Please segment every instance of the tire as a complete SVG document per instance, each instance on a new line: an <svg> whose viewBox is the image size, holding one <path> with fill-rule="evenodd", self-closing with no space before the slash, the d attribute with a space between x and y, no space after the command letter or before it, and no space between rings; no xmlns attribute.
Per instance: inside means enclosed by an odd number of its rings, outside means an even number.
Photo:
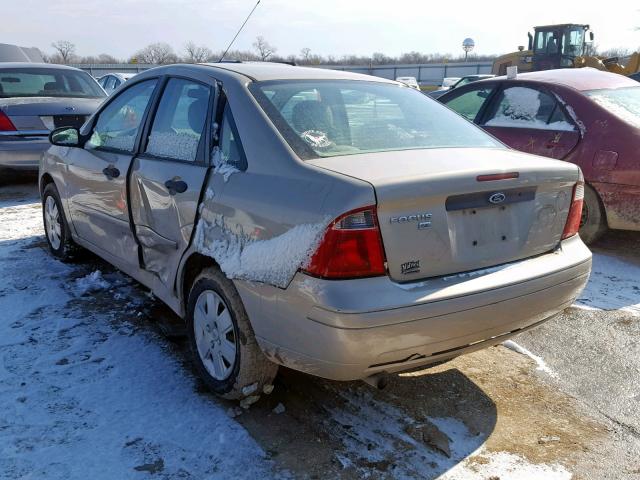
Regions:
<svg viewBox="0 0 640 480"><path fill-rule="evenodd" d="M598 240L608 229L605 211L598 195L593 188L585 183L585 190L582 217L580 225L579 235L585 244L591 244Z"/></svg>
<svg viewBox="0 0 640 480"><path fill-rule="evenodd" d="M272 384L279 367L267 359L260 349L240 297L233 283L218 269L210 267L203 270L195 279L188 296L187 313L187 328L190 346L197 371L210 389L219 396L233 401L248 396L262 393L264 386Z"/></svg>
<svg viewBox="0 0 640 480"><path fill-rule="evenodd" d="M77 253L79 248L72 239L67 221L64 212L58 191L53 183L48 183L44 189L42 197L43 219L45 234L50 251L57 258L64 262L70 261Z"/></svg>

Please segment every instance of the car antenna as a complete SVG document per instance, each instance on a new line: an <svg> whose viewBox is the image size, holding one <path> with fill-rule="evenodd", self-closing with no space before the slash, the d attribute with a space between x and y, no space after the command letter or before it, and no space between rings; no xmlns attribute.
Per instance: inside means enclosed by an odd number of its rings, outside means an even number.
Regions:
<svg viewBox="0 0 640 480"><path fill-rule="evenodd" d="M226 55L240 33L249 19L260 3L261 0L258 0L253 8L245 20L240 27L230 43L220 58L218 62L222 62L222 61Z"/></svg>

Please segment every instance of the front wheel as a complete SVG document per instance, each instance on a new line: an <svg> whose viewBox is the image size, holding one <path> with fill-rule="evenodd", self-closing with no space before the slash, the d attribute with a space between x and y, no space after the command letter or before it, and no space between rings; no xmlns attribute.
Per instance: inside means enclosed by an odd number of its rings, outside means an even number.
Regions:
<svg viewBox="0 0 640 480"><path fill-rule="evenodd" d="M585 244L589 244L593 243L601 237L608 229L605 212L601 202L597 194L593 188L585 184L583 208L579 232L581 238Z"/></svg>
<svg viewBox="0 0 640 480"><path fill-rule="evenodd" d="M71 236L58 191L53 183L49 183L45 188L42 196L43 220L46 237L51 253L56 257L63 261L68 261L73 257L78 248Z"/></svg>
<svg viewBox="0 0 640 480"><path fill-rule="evenodd" d="M187 327L191 349L197 370L205 382L213 392L227 399L238 399L255 394L260 394L265 386L271 384L277 372L278 366L267 359L258 345L247 315L239 295L232 282L215 268L206 268L198 275L189 293L187 311Z"/></svg>

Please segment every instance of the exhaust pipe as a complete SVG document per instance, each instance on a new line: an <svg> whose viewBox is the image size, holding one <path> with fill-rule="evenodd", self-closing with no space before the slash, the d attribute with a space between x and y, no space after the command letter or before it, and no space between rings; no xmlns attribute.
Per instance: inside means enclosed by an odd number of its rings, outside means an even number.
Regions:
<svg viewBox="0 0 640 480"><path fill-rule="evenodd" d="M386 372L382 372L370 376L363 379L364 382L380 390L384 389L388 383L388 375Z"/></svg>

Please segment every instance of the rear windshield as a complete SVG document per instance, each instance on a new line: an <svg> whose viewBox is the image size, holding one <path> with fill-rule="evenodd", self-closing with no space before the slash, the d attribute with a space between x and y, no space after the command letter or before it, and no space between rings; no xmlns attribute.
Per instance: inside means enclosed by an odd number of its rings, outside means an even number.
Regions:
<svg viewBox="0 0 640 480"><path fill-rule="evenodd" d="M444 106L413 89L394 84L359 81L326 81L281 81L259 82L250 85L250 89L273 123L301 159L309 159L322 157L386 151L448 147L503 147L500 143L478 128Z"/></svg>
<svg viewBox="0 0 640 480"><path fill-rule="evenodd" d="M636 87L632 87L616 89L606 89L586 91L585 93L594 101L621 119L634 126L640 128L640 86Z"/></svg>
<svg viewBox="0 0 640 480"><path fill-rule="evenodd" d="M90 75L84 72L64 69L42 68L27 68L23 69L0 69L0 98L19 97L67 97L90 98L100 98L106 95Z"/></svg>

